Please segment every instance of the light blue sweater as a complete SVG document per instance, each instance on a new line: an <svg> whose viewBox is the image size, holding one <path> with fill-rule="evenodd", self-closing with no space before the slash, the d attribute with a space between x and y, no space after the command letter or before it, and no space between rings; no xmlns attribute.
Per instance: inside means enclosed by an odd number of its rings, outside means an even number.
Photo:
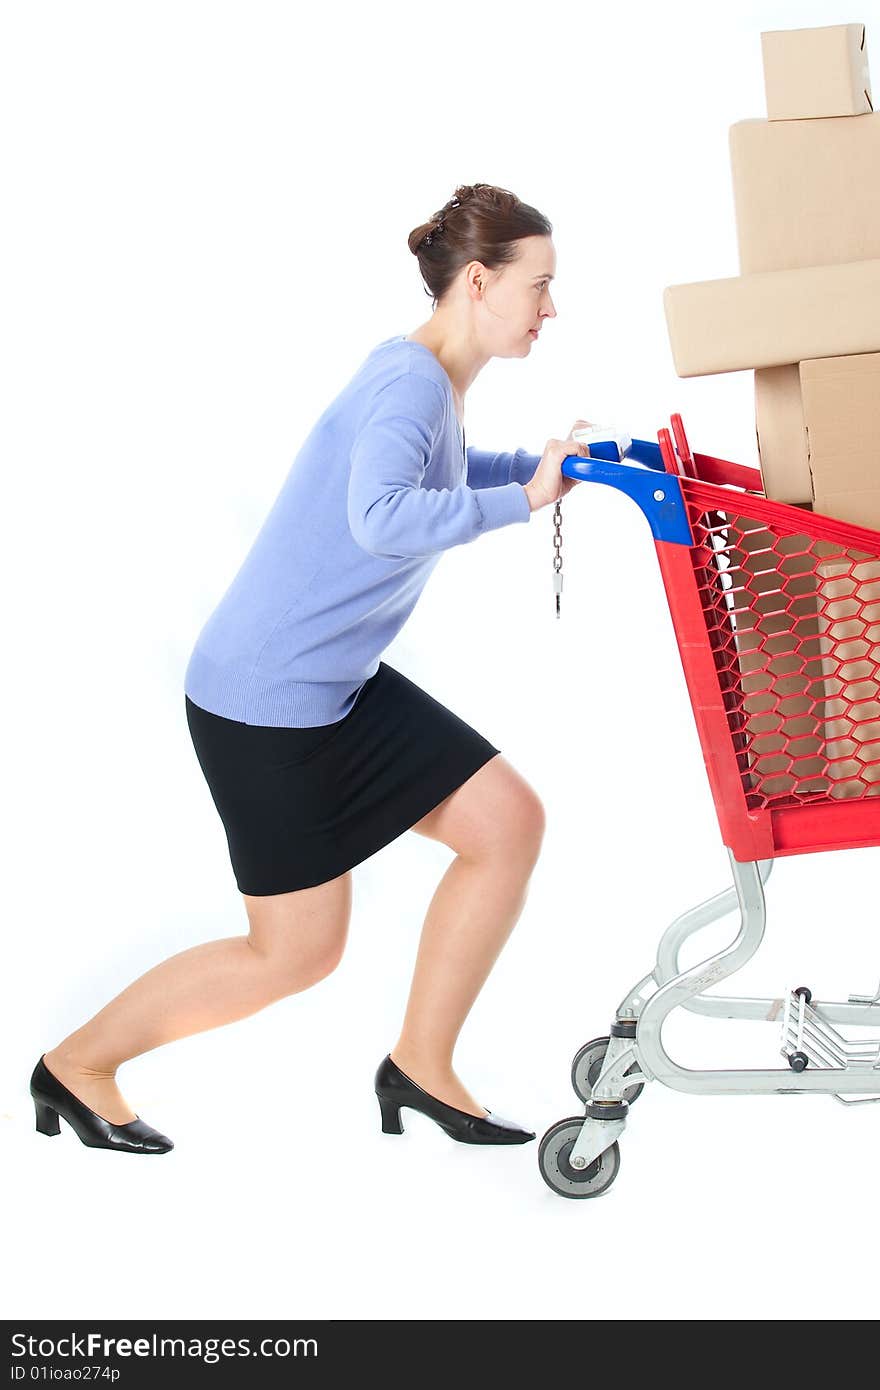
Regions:
<svg viewBox="0 0 880 1390"><path fill-rule="evenodd" d="M532 478L541 456L522 451L495 453L466 448L455 410L450 379L433 351L398 334L378 344L318 420L299 451L267 517L232 582L197 637L184 677L185 693L201 708L247 724L298 727L326 725L346 716L363 684L377 671L382 654L411 613L442 552L509 523L529 521L531 513L523 485Z"/></svg>

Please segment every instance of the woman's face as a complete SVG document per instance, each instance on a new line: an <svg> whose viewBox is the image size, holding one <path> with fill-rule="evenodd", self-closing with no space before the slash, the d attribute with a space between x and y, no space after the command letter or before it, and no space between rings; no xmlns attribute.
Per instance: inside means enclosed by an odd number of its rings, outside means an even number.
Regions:
<svg viewBox="0 0 880 1390"><path fill-rule="evenodd" d="M528 355L546 318L555 317L556 312L550 293L550 285L555 275L556 255L550 236L531 236L518 241L519 254L516 260L497 270L480 269L479 278L483 280L483 294L479 301L481 334L486 349L491 355L505 357Z"/></svg>

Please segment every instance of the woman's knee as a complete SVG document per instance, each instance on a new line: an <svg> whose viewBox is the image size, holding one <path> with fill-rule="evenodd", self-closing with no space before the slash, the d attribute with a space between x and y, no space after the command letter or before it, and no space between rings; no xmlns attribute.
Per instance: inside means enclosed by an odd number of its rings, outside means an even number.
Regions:
<svg viewBox="0 0 880 1390"><path fill-rule="evenodd" d="M266 896L243 895L250 927L248 943L264 961L282 986L289 983L292 989L304 988L331 974L341 961L346 945L351 912L352 877L350 870L341 876L310 888Z"/></svg>
<svg viewBox="0 0 880 1390"><path fill-rule="evenodd" d="M546 827L546 813L541 799L526 782L514 790L494 814L469 837L463 840L458 851L464 857L490 857L511 860L522 866L534 867L540 852Z"/></svg>
<svg viewBox="0 0 880 1390"><path fill-rule="evenodd" d="M491 759L427 816L413 827L418 832L445 843L463 857L482 857L489 854L514 854L537 858L546 828L546 812L543 802L532 786L500 753Z"/></svg>
<svg viewBox="0 0 880 1390"><path fill-rule="evenodd" d="M540 796L525 782L512 808L514 825L513 833L521 847L534 853L535 859L540 850L546 830L546 810Z"/></svg>

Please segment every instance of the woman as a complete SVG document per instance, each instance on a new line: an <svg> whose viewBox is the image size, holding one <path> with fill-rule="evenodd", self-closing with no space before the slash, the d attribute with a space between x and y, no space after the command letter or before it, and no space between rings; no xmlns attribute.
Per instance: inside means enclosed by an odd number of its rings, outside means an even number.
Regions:
<svg viewBox="0 0 880 1390"><path fill-rule="evenodd" d="M410 334L397 335L377 345L311 431L237 576L198 636L185 676L185 708L195 750L226 833L233 871L249 919L249 934L196 945L155 966L39 1060L30 1079L39 1132L57 1134L61 1115L87 1145L141 1153L168 1152L174 1144L133 1112L115 1084L119 1064L167 1042L244 1017L329 975L343 955L351 908L352 868L408 829L446 844L457 854L436 890L425 921L402 1031L374 1077L384 1133L401 1133L400 1108L408 1106L432 1117L451 1137L466 1143L523 1143L536 1134L485 1109L457 1078L451 1062L459 1031L520 913L544 832L544 807L534 791L491 742L379 658L409 615L442 551L555 504L575 483L561 474L562 459L587 447L552 438L541 455L490 453L464 447L465 392L491 357L525 357L554 309L549 290L556 261L547 218L506 190L479 184L460 187L439 214L408 237L435 307L431 318Z"/></svg>

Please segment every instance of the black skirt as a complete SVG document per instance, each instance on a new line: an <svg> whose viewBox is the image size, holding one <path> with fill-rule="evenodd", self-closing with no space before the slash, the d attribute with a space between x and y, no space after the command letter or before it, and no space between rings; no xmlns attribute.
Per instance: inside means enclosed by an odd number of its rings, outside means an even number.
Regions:
<svg viewBox="0 0 880 1390"><path fill-rule="evenodd" d="M381 662L375 674L364 683L349 714L333 724L300 728L250 725L206 711L185 696L187 721L195 750L225 831L237 889L248 895L272 895L314 886L339 876L402 834L501 751L454 713L388 664Z"/></svg>

